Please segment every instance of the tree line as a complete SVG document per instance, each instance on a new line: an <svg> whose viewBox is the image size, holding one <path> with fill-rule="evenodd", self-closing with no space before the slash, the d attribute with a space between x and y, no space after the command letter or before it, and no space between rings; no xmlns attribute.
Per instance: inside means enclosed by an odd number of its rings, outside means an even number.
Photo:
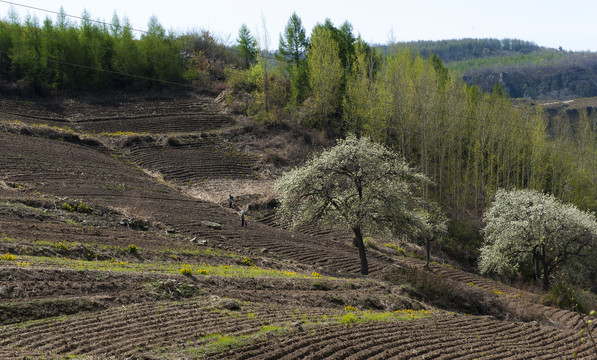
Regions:
<svg viewBox="0 0 597 360"><path fill-rule="evenodd" d="M264 63L271 58L257 54L247 62L249 68L239 70L229 77L232 89L247 89L255 95L255 101L248 109L249 113L266 122L274 122L290 118L321 130L333 137L342 137L347 135L366 136L399 152L410 163L434 181L423 189L425 196L441 204L453 219L467 219L482 214L499 188L530 188L550 193L586 209L597 210L595 178L597 171L597 160L594 155L596 131L593 125L595 114L582 113L577 121L549 121L540 109L513 105L503 88L496 86L492 92L486 92L474 85L468 85L456 74L449 70L438 56L425 57L406 49L396 48L386 55L381 54L353 33L349 22L337 27L328 20L316 25L308 38L297 14L292 14L284 33L280 37L277 67L271 69L266 77L263 71Z"/></svg>
<svg viewBox="0 0 597 360"><path fill-rule="evenodd" d="M496 82L500 82L509 95L516 98L547 99L569 99L581 97L590 97L597 96L597 54L589 53L558 53L558 55L544 62L528 62L508 65L498 60L492 65L480 68L472 68L462 72L463 79L470 84L476 84L486 91L490 90Z"/></svg>
<svg viewBox="0 0 597 360"><path fill-rule="evenodd" d="M441 58L444 62L448 63L480 58L509 56L515 54L528 54L542 49L538 45L532 42L516 39L497 39L493 38L477 39L466 38L468 39L458 39L434 41L417 41L394 44L401 48L406 48L411 49L425 57L430 57L434 54ZM392 46L380 46L383 52L390 54Z"/></svg>
<svg viewBox="0 0 597 360"><path fill-rule="evenodd" d="M44 94L55 90L78 91L92 91L118 89L143 89L154 87L165 86L169 83L184 83L202 78L201 65L208 54L200 46L209 43L216 45L209 33L178 35L167 33L156 17L151 17L148 22L148 30L137 37L127 18L121 20L115 13L110 24L92 20L88 12L84 11L79 24L71 21L62 8L55 21L47 17L41 22L35 17L28 15L22 21L12 8L6 20L0 21L0 79L10 82L25 81L32 86L37 94Z"/></svg>

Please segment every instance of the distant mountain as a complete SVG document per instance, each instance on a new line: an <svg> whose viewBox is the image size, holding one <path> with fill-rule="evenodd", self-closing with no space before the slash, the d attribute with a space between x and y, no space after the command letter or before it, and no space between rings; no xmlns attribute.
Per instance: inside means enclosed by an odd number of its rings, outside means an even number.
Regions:
<svg viewBox="0 0 597 360"><path fill-rule="evenodd" d="M539 46L534 43L515 39L464 39L460 40L422 41L396 44L397 48L409 48L426 57L435 54L443 60L448 68L458 72L467 83L477 85L485 91L491 91L497 82L512 98L547 99L557 99L562 100L597 96L597 53L589 52L569 52ZM391 51L387 46L381 47L382 51Z"/></svg>

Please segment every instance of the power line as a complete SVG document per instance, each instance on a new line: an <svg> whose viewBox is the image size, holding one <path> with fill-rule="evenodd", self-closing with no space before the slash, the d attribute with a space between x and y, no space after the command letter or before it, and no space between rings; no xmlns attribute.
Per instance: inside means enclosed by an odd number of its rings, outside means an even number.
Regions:
<svg viewBox="0 0 597 360"><path fill-rule="evenodd" d="M66 61L54 59L47 57L39 57L41 59L60 64L104 72L124 76L146 80L160 82L166 84L190 87L190 85L181 83L157 79L144 76L129 74L121 72L93 67L72 63ZM113 25L105 22L88 19L82 17L66 14L62 12L56 12L51 10L39 8L4 0L0 0L0 2L32 9L84 20L88 20L106 25ZM440 95L455 96L461 95L432 88L425 88L412 84L406 84L406 87L425 93L433 92ZM517 125L508 125L511 127L516 127L523 130L537 132L544 135L545 133L536 129L528 128ZM149 56L144 57L148 59L156 59L162 61L176 62L172 60ZM481 98L477 101L490 104L494 107L496 104L490 100ZM268 52L265 58L269 60L277 60L275 56ZM229 52L238 54L239 50L235 49L225 48ZM390 80L380 79L383 83L391 84ZM119 52L112 48L100 47L99 48ZM130 29L146 33L151 33L143 30ZM0 51L13 56L14 54L6 51ZM393 106L393 103L386 103L385 105ZM321 68L319 69L327 70L327 68ZM130 52L120 52L128 54ZM37 37L41 35L36 33ZM455 114L449 114L453 116Z"/></svg>
<svg viewBox="0 0 597 360"><path fill-rule="evenodd" d="M111 26L114 24L104 22L99 20L94 20L90 18L86 18L78 16L72 15L67 14L63 12L58 12L46 9L31 6L17 3L10 1L0 0L0 2L12 5L26 8L38 11L55 14L60 16L64 16L81 20L94 22L99 24ZM133 31L149 34L154 34L148 31L131 28L129 28Z"/></svg>
<svg viewBox="0 0 597 360"><path fill-rule="evenodd" d="M151 81L158 82L166 84L187 87L192 87L192 85L164 80L149 77L138 75L129 74L121 72L110 70L92 67L78 64L71 63L46 57L40 56L39 59L48 61L64 65L82 68L85 69L108 73L135 78ZM2 50L0 52L9 55L15 55L14 53Z"/></svg>
<svg viewBox="0 0 597 360"><path fill-rule="evenodd" d="M123 50L119 50L113 47L107 47L99 45L95 45L95 49L104 49L102 50L112 51L116 53L130 55L142 55L138 53L132 53L129 51ZM8 25L8 26L0 22L0 29L3 29L16 32L19 32L23 34L27 34L27 30ZM166 59L159 57L143 55L147 59L152 59L157 60L161 62L169 62L175 64L179 64L179 62L170 59ZM34 35L38 37L42 37L49 40L51 38L47 35L36 31ZM37 28L35 29L43 31L43 29Z"/></svg>

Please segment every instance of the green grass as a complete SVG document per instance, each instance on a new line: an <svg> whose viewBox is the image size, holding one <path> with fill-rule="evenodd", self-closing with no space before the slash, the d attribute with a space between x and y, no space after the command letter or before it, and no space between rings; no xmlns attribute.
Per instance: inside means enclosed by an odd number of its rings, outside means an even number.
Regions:
<svg viewBox="0 0 597 360"><path fill-rule="evenodd" d="M273 336L277 337L285 335L291 332L296 331L294 326L290 323L285 323L281 324L263 324L259 330L250 334L238 335L218 333L207 334L197 340L204 345L185 349L190 355L200 357L204 356L211 353L220 353L238 347L261 341L265 341L269 339ZM404 310L391 312L360 311L356 310L350 310L344 314L330 315L321 315L318 319L304 320L301 326L308 327L323 327L337 325L350 325L359 323L374 322L403 321L407 321L425 318L431 316L432 312L424 310ZM254 317L255 313L248 313L247 317Z"/></svg>
<svg viewBox="0 0 597 360"><path fill-rule="evenodd" d="M94 261L49 257L25 256L20 256L20 260L29 262L33 267L38 266L44 266L68 268L78 270L93 270L106 271L129 272L155 272L173 274L179 274L181 268L190 268L195 272L201 269L207 271L210 275L246 278L313 278L309 275L304 275L293 272L259 268L255 266L249 267L242 266L224 265L217 266L204 264L198 265L161 262L145 263L127 262L114 259L98 261Z"/></svg>

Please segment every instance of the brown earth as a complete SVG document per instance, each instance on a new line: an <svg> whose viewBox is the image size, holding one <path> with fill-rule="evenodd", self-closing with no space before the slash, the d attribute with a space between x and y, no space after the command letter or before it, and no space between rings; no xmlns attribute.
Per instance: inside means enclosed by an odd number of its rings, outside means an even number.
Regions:
<svg viewBox="0 0 597 360"><path fill-rule="evenodd" d="M271 177L280 167L297 164L326 142L316 134L286 127L271 130L231 116L213 98L191 95L165 96L67 100L47 103L1 100L0 107L0 254L11 254L0 261L0 359L44 358L258 359L425 359L550 359L571 358L576 350L579 358L595 358L595 350L588 342L580 343L583 316L538 304L538 296L440 263L424 272L421 260L369 248L370 276L359 276L358 254L346 232L310 226L291 233L276 222L272 209ZM182 275L168 269L190 266L244 267L246 257L260 268L298 274L303 277ZM441 280L456 289L451 303L441 304L414 291L408 281L409 271ZM364 313L386 315L401 309L428 310L424 319L351 321L349 305ZM239 209L249 209L249 227L240 228ZM229 193L236 195L235 207L228 209L226 200ZM227 299L236 299L231 309L226 308ZM487 304L499 306L493 313Z"/></svg>

